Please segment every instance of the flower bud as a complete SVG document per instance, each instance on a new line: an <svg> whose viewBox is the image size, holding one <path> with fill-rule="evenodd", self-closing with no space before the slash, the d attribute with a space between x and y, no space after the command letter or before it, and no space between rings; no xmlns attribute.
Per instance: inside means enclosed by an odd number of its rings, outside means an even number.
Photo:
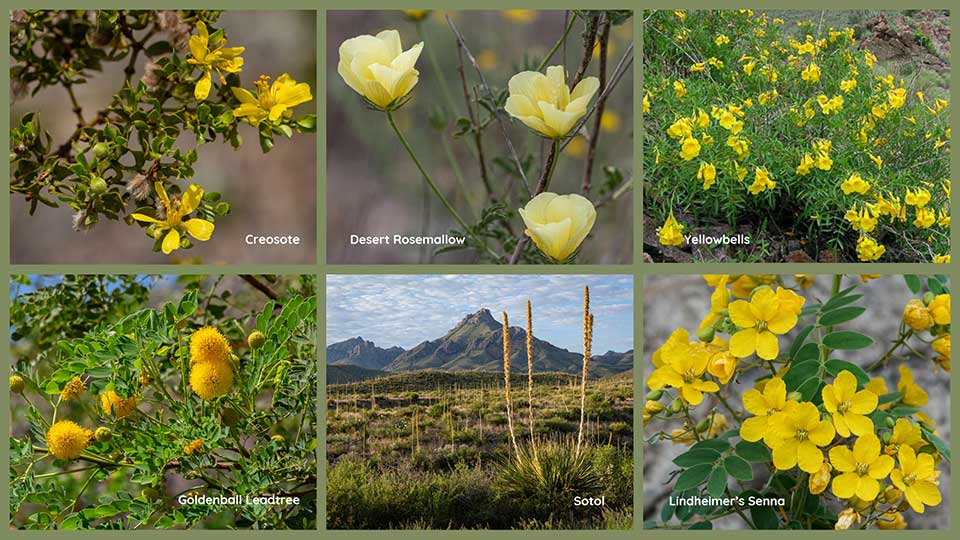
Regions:
<svg viewBox="0 0 960 540"><path fill-rule="evenodd" d="M266 340L266 336L260 331L256 330L249 334L247 340L248 344L251 349L256 350L263 346Z"/></svg>
<svg viewBox="0 0 960 540"><path fill-rule="evenodd" d="M656 401L648 400L645 404L644 409L644 413L651 415L656 414L664 410L665 406L661 403Z"/></svg>
<svg viewBox="0 0 960 540"><path fill-rule="evenodd" d="M703 433L709 428L712 420L708 417L699 422L695 427L695 431L698 433Z"/></svg>
<svg viewBox="0 0 960 540"><path fill-rule="evenodd" d="M646 399L649 401L656 401L660 400L663 394L663 390L661 388L656 390L652 390L646 394Z"/></svg>
<svg viewBox="0 0 960 540"><path fill-rule="evenodd" d="M824 461L818 471L809 475L808 481L808 485L810 493L816 495L822 493L830 483L831 477L831 466L828 462Z"/></svg>
<svg viewBox="0 0 960 540"><path fill-rule="evenodd" d="M898 489L892 486L890 486L884 491L883 496L885 502L892 505L900 500L902 496L902 492Z"/></svg>
<svg viewBox="0 0 960 540"><path fill-rule="evenodd" d="M881 440L885 445L890 443L892 436L890 432L884 432L881 437Z"/></svg>
<svg viewBox="0 0 960 540"><path fill-rule="evenodd" d="M108 187L106 180L99 176L93 176L90 180L90 188L94 193L98 194L102 194L107 191Z"/></svg>
<svg viewBox="0 0 960 540"><path fill-rule="evenodd" d="M798 402L803 400L803 397L801 393L797 391L793 391L788 393L786 397L788 399L786 400L798 401Z"/></svg>
<svg viewBox="0 0 960 540"><path fill-rule="evenodd" d="M932 292L928 291L923 296L923 302L924 304L929 306L930 303L934 300L935 296Z"/></svg>
<svg viewBox="0 0 960 540"><path fill-rule="evenodd" d="M271 437L271 441L274 442L281 444L285 443L285 439L282 435L276 434L272 436Z"/></svg>
<svg viewBox="0 0 960 540"><path fill-rule="evenodd" d="M715 336L715 328L711 326L705 328L699 332L697 336L699 340L703 342L708 343L712 342Z"/></svg>
<svg viewBox="0 0 960 540"><path fill-rule="evenodd" d="M681 400L682 399L678 398L672 401L669 407L668 411L675 414L681 412L683 405Z"/></svg>
<svg viewBox="0 0 960 540"><path fill-rule="evenodd" d="M25 384L23 378L18 375L11 375L9 378L10 391L16 394L21 394L25 388Z"/></svg>
<svg viewBox="0 0 960 540"><path fill-rule="evenodd" d="M102 142L97 142L93 148L93 152L96 158L102 159L108 156L110 152L110 148L106 143Z"/></svg>
<svg viewBox="0 0 960 540"><path fill-rule="evenodd" d="M891 429L895 427L895 421L893 417L889 416L888 415L885 419L885 423L887 427Z"/></svg>
<svg viewBox="0 0 960 540"><path fill-rule="evenodd" d="M926 306L920 300L912 299L906 305L902 317L904 324L916 331L921 331L926 330L932 327L934 323L933 318Z"/></svg>
<svg viewBox="0 0 960 540"><path fill-rule="evenodd" d="M112 438L112 432L110 428L101 426L95 432L95 438L97 442L109 442Z"/></svg>

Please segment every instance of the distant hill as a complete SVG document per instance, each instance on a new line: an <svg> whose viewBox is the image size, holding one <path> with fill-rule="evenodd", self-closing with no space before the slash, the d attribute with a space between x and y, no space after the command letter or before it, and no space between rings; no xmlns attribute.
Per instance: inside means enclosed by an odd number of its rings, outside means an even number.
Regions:
<svg viewBox="0 0 960 540"><path fill-rule="evenodd" d="M377 346L372 342L366 340L361 337L357 337L327 346L327 365L349 365L374 370L381 370L391 362L405 350L399 347L392 347L388 349L384 349Z"/></svg>
<svg viewBox="0 0 960 540"><path fill-rule="evenodd" d="M469 371L502 372L503 366L502 354L503 340L502 326L486 308L467 316L443 336L437 339L423 342L407 351L397 347L382 349L371 342L356 338L328 346L327 351L328 365L352 365L391 372L424 371ZM582 368L582 356L537 338L534 330L533 347L533 372L559 372L579 375ZM602 355L593 357L590 373L594 379L633 369L633 350L622 353L609 351ZM509 333L512 366L516 373L526 372L527 365L525 328L510 326ZM388 363L383 360L392 356Z"/></svg>
<svg viewBox="0 0 960 540"><path fill-rule="evenodd" d="M468 389L489 388L501 388L505 382L502 372L465 371L454 372L425 370L405 373L390 374L380 378L344 384L330 383L327 389L328 396L335 396L339 393L344 394L367 393L373 391L381 393L422 392L454 388ZM579 384L579 377L570 374L551 372L551 373L534 373L534 385L575 386ZM519 389L525 388L527 383L527 374L511 375L511 382Z"/></svg>
<svg viewBox="0 0 960 540"><path fill-rule="evenodd" d="M382 377L389 374L383 371L367 369L358 366L346 365L328 365L326 374L327 384L344 384Z"/></svg>

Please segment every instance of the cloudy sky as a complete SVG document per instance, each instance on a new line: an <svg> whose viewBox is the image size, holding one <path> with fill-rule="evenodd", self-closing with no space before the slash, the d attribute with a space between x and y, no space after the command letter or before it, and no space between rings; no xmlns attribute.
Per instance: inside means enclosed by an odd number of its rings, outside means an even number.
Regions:
<svg viewBox="0 0 960 540"><path fill-rule="evenodd" d="M620 275L533 275L529 276L507 275L327 275L327 344L333 344L359 335L381 347L399 346L408 349L424 341L440 338L465 316L487 307L499 321L501 311L507 311L511 326L525 326L525 300L532 300L534 335L559 347L574 351L582 349L582 297L584 285L589 285L591 293L591 310L595 316L594 351L598 355L610 350L621 352L633 349L633 277Z"/></svg>

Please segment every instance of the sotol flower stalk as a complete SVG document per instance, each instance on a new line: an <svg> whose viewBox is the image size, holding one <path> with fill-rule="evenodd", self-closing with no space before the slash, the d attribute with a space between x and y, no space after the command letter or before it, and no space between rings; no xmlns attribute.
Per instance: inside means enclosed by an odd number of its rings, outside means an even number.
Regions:
<svg viewBox="0 0 960 540"><path fill-rule="evenodd" d="M586 385L589 368L592 344L593 316L590 312L590 304L589 287L585 285L584 290L583 317L583 332L584 352L582 364L582 368L580 392L580 401L581 407L577 441L576 454L579 456L582 445L585 419Z"/></svg>
<svg viewBox="0 0 960 540"><path fill-rule="evenodd" d="M502 312L503 322L502 326L503 342L503 359L506 407L508 426L512 446L518 459L520 455L513 423L512 410L510 360L510 343L508 314L504 311Z"/></svg>
<svg viewBox="0 0 960 540"><path fill-rule="evenodd" d="M537 454L534 426L533 401L533 345L532 322L532 308L530 300L528 300L526 306L527 323L526 330L526 346L528 369L528 419L531 442L531 447L535 457Z"/></svg>

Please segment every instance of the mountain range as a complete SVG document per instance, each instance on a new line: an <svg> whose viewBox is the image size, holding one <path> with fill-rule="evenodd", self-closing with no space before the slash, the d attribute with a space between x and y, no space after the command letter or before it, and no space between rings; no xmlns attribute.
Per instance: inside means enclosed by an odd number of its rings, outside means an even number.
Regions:
<svg viewBox="0 0 960 540"><path fill-rule="evenodd" d="M353 367L380 371L385 375L390 373L425 370L454 371L503 371L502 350L503 345L502 324L496 320L488 309L481 309L475 313L468 315L442 337L421 343L408 350L398 347L382 348L360 336L327 346L327 362L329 366ZM534 372L580 373L582 366L582 355L556 346L533 335L533 362ZM592 357L590 371L592 376L601 377L633 369L633 350L621 353L612 351ZM509 327L511 363L516 371L526 372L527 366L525 328ZM338 380L350 379L348 370L336 369ZM363 378L370 378L371 373L365 370Z"/></svg>

